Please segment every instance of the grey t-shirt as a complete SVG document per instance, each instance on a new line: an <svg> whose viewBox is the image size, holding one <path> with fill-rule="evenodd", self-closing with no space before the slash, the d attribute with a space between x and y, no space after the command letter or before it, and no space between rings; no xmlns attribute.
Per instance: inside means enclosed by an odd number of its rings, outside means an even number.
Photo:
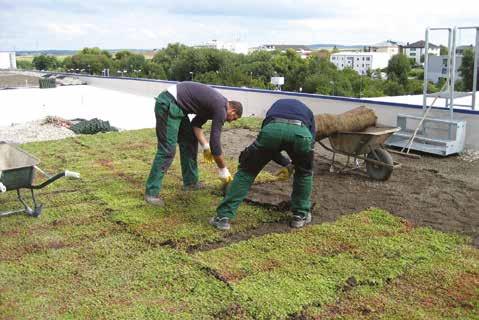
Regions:
<svg viewBox="0 0 479 320"><path fill-rule="evenodd" d="M222 154L220 137L223 125L226 119L227 111L227 99L215 89L203 84L194 82L182 82L177 85L177 101L179 106L188 114L194 114L197 116L191 121L192 126L201 128L204 123L208 120L212 120L212 124L210 138L210 145L212 154L217 156Z"/></svg>

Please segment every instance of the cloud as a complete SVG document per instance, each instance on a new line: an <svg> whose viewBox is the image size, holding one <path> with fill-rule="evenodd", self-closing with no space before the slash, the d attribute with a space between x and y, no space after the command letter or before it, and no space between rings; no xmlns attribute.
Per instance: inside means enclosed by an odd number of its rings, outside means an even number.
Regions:
<svg viewBox="0 0 479 320"><path fill-rule="evenodd" d="M196 1L177 1L172 5L167 5L169 12L181 15L206 16L245 17L252 17L274 19L298 19L314 17L320 17L337 15L341 10L340 6L331 1L325 1L320 4L316 1L310 0L297 1L289 0L278 0L274 1L270 0L259 1L255 0L231 1L230 2L220 1L215 1L200 0Z"/></svg>
<svg viewBox="0 0 479 320"><path fill-rule="evenodd" d="M413 0L403 0L399 3L390 3L378 0L364 0L360 2L349 0L321 1L313 0L241 0L222 1L216 0L167 0L163 1L149 0L90 0L76 1L22 0L10 1L0 0L2 9L0 13L0 50L21 49L79 49L85 46L98 46L104 48L159 48L173 42L181 42L189 45L202 43L214 39L226 42L239 40L253 46L264 43L301 44L322 43L355 44L370 44L388 39L409 42L424 39L424 30L427 26L478 25L479 15L473 0L456 0L454 7ZM461 40L470 39L464 35Z"/></svg>
<svg viewBox="0 0 479 320"><path fill-rule="evenodd" d="M97 30L97 28L92 24L66 24L48 23L46 26L47 31L58 36L81 36L86 35Z"/></svg>

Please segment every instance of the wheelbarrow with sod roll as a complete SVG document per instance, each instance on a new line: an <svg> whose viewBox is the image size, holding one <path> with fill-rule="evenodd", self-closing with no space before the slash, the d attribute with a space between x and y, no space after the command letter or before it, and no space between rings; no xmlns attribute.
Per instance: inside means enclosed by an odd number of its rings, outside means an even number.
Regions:
<svg viewBox="0 0 479 320"><path fill-rule="evenodd" d="M35 197L34 190L43 188L63 177L76 178L80 178L79 173L69 171L65 171L52 176L47 174L36 165L41 161L23 150L11 144L0 142L0 193L16 190L17 194L17 198L24 207L21 209L0 212L0 217L7 216L18 213L24 213L33 217L38 217L42 211L43 205L38 203ZM30 206L22 195L21 189L25 189L30 190L31 196L32 206ZM47 178L44 182L34 185L35 173L39 172Z"/></svg>
<svg viewBox="0 0 479 320"><path fill-rule="evenodd" d="M372 179L385 181L390 178L394 168L400 167L399 163L394 161L391 155L383 146L385 142L391 135L400 130L400 128L394 127L388 127L374 126L358 132L337 132L329 136L330 148L321 141L316 141L325 149L333 153L330 168L331 173L337 171L342 172L361 169L361 164L359 160L364 161L367 175ZM336 154L347 155L347 161L338 170L335 160ZM353 159L353 167L349 165L351 158Z"/></svg>

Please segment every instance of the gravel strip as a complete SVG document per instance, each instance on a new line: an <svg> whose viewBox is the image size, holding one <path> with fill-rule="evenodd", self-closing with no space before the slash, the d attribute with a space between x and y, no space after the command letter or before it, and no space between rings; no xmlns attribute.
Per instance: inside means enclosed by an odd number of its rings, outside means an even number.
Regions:
<svg viewBox="0 0 479 320"><path fill-rule="evenodd" d="M19 144L36 141L42 141L63 139L77 135L72 131L70 129L52 124L44 124L44 119L38 120L20 124L13 124L10 126L0 127L0 141L11 143Z"/></svg>
<svg viewBox="0 0 479 320"><path fill-rule="evenodd" d="M466 149L459 155L459 159L464 160L462 161L473 162L479 160L479 152L478 150Z"/></svg>

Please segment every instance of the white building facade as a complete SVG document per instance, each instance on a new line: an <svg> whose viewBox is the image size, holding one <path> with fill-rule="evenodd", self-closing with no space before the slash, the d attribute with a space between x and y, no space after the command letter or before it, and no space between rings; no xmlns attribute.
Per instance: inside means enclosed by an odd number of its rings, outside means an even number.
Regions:
<svg viewBox="0 0 479 320"><path fill-rule="evenodd" d="M427 80L432 81L436 83L438 82L440 78L447 78L448 64L448 55L442 55L440 56L430 56L428 60L428 67ZM462 56L457 54L456 59L456 66L455 64L456 73L455 77L457 81L458 80L462 79L460 72L458 71L462 63Z"/></svg>
<svg viewBox="0 0 479 320"><path fill-rule="evenodd" d="M386 68L388 64L390 57L388 53L382 52L342 52L338 53L331 54L330 60L340 71L346 68L350 68L354 70L361 75L365 75L368 70L381 69Z"/></svg>
<svg viewBox="0 0 479 320"><path fill-rule="evenodd" d="M222 42L217 40L213 40L206 43L194 46L196 48L209 48L221 50L225 50L236 53L241 54L247 54L248 52L248 44L239 42Z"/></svg>
<svg viewBox="0 0 479 320"><path fill-rule="evenodd" d="M370 52L379 52L386 53L388 54L390 58L400 52L400 48L398 43L390 40L387 40L387 41L375 44L370 46L369 49Z"/></svg>
<svg viewBox="0 0 479 320"><path fill-rule="evenodd" d="M420 65L424 63L425 46L425 42L421 40L414 43L408 44L404 46L402 46L402 53L408 57L409 58L414 59L415 63L418 65ZM440 55L440 47L436 45L429 43L429 52L428 50L429 55L433 55L438 56Z"/></svg>
<svg viewBox="0 0 479 320"><path fill-rule="evenodd" d="M311 55L312 51L309 47L302 45L283 45L269 44L265 44L257 47L249 48L249 53L251 53L255 51L273 51L277 50L284 53L285 52L289 49L291 49L298 53L302 59L305 59Z"/></svg>
<svg viewBox="0 0 479 320"><path fill-rule="evenodd" d="M8 52L0 51L0 69L16 69L16 56L15 52Z"/></svg>

